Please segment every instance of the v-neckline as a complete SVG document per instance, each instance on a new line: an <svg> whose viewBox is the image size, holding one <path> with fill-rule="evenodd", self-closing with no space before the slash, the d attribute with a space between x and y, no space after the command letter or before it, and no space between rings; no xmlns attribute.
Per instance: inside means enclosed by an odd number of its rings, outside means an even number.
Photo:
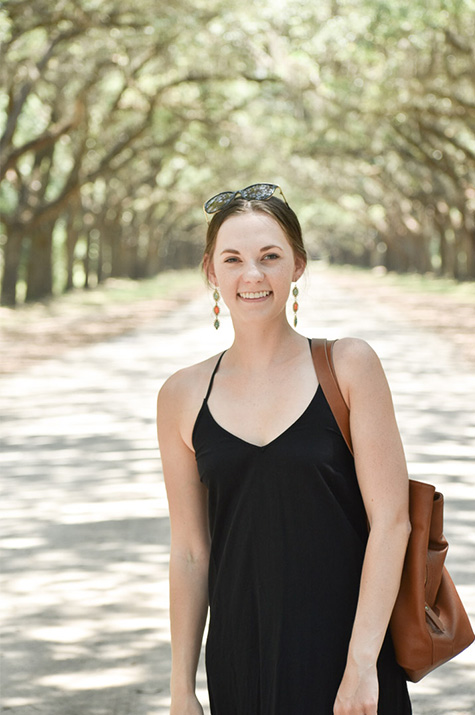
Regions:
<svg viewBox="0 0 475 715"><path fill-rule="evenodd" d="M307 406L299 416L286 428L274 438L265 444L260 445L250 442L227 429L218 422L213 415L209 407L207 399L203 402L203 407L206 408L211 419L220 430L232 438L254 449L262 450L267 448L272 445L283 437L302 420L307 413L314 402L321 388L319 383L316 390Z"/></svg>

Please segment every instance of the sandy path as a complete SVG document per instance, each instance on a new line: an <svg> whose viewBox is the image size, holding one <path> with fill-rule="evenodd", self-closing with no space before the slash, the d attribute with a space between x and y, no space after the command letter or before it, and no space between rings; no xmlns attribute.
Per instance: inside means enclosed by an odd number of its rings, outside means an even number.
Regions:
<svg viewBox="0 0 475 715"><path fill-rule="evenodd" d="M4 599L2 711L26 715L34 712L49 715L163 715L167 712L169 655L167 612L168 518L155 435L155 400L158 387L171 372L226 347L232 337L227 316L217 332L212 327L211 299L205 296L144 323L138 330L66 351L0 379L0 416L2 433L1 474L4 546L2 595ZM475 619L475 410L475 376L469 356L461 356L453 339L413 321L397 300L375 298L374 291L343 278L339 281L323 270L315 270L302 290L299 329L305 335L335 337L351 334L367 339L381 356L390 381L412 475L435 483L446 494L446 533L451 543L449 567L471 614ZM412 688L415 715L461 715L475 712L475 647ZM205 680L201 668L198 687L205 702Z"/></svg>

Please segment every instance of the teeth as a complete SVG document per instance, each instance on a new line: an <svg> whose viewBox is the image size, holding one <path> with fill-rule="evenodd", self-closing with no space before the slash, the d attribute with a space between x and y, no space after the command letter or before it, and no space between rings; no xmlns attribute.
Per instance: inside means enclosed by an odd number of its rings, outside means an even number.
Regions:
<svg viewBox="0 0 475 715"><path fill-rule="evenodd" d="M262 291L260 292L259 292L240 293L240 296L246 299L253 299L265 297L269 295L270 295L270 291Z"/></svg>

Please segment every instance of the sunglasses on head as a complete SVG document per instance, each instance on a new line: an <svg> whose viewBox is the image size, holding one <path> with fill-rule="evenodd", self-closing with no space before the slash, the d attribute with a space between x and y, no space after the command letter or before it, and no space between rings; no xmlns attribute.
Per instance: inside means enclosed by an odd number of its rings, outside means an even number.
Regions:
<svg viewBox="0 0 475 715"><path fill-rule="evenodd" d="M265 201L269 199L279 190L285 203L289 205L280 186L268 183L257 183L237 191L226 191L218 194L207 200L203 206L206 218L209 224L210 219L209 217L223 209L233 201L238 196L246 200L254 200Z"/></svg>

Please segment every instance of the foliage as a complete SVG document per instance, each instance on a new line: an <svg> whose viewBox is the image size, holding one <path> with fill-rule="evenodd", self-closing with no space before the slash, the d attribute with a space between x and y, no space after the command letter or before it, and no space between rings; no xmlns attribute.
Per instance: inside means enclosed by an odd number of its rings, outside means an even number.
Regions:
<svg viewBox="0 0 475 715"><path fill-rule="evenodd" d="M69 289L79 281L87 287L110 276L147 277L168 267L197 264L204 232L201 202L215 191L263 180L279 181L301 216L312 251L363 264L384 263L389 269L439 272L457 278L475 278L475 92L473 88L475 17L473 0L430 0L422 6L397 0L324 0L317 5L306 0L277 0L235 5L228 0L137 0L133 6L123 0L10 0L0 12L3 64L0 103L0 203L4 225L2 302L13 305L24 281L28 301L48 295L64 274L62 289Z"/></svg>

